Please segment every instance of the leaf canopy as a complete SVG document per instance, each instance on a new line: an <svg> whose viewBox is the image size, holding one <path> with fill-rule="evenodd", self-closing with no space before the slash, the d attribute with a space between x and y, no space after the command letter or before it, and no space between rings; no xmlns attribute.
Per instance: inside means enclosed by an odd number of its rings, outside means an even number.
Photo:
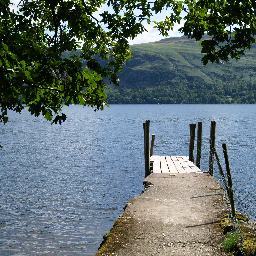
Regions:
<svg viewBox="0 0 256 256"><path fill-rule="evenodd" d="M167 36L177 23L182 23L180 31L185 35L201 42L202 50L204 54L203 63L225 61L234 58L238 59L255 41L255 11L256 5L255 1L199 0L157 0L152 2L145 0L27 0L21 0L16 13L12 8L11 0L0 0L0 121L6 123L8 119L7 110L19 112L26 106L31 113L36 116L42 115L47 119L55 123L60 123L66 119L65 114L60 114L62 106L77 103L101 109L107 104L105 91L106 87L105 81L107 77L113 85L118 85L118 74L126 60L131 58L128 39L133 39L146 30L144 23L151 23L154 13L159 13L167 9L169 14L163 21L155 21L155 25L161 34ZM204 34L208 34L210 38L204 39ZM86 62L86 66L82 66L82 60Z"/></svg>

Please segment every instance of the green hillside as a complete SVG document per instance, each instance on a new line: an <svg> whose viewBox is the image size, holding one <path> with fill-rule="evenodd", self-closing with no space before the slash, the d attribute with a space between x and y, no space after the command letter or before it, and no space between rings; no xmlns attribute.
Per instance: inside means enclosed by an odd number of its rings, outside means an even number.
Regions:
<svg viewBox="0 0 256 256"><path fill-rule="evenodd" d="M114 87L109 85L107 92L109 103L208 103L256 103L256 48L255 46L237 61L233 60L226 63L215 64L209 63L205 67L201 61L202 55L199 43L186 37L167 38L166 39L153 43L134 45L130 47L132 52L133 58L127 61L120 76L120 87Z"/></svg>

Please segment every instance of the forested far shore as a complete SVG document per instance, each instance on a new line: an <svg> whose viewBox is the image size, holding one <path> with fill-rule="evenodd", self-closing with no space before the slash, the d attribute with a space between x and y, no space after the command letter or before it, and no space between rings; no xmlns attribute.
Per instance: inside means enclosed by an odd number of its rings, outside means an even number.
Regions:
<svg viewBox="0 0 256 256"><path fill-rule="evenodd" d="M225 88L220 86L209 86L193 85L189 89L189 86L180 84L180 86L162 86L138 88L109 87L106 91L107 96L107 100L109 104L174 104L229 104L233 103L238 104L256 104L256 85L238 85L232 89Z"/></svg>

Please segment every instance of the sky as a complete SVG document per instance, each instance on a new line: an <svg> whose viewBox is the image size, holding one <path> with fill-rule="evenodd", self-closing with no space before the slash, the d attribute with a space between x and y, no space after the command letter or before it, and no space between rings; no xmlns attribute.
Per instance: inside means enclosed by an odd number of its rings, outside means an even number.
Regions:
<svg viewBox="0 0 256 256"><path fill-rule="evenodd" d="M155 28L153 23L149 24L146 23L144 24L148 32L145 32L139 35L133 40L129 40L130 45L137 44L152 42L158 41L167 37L161 36L158 30ZM182 26L178 24L176 26L175 24L173 31L170 31L169 36L170 37L177 37L183 35L177 30ZM163 13L153 16L153 20L157 21L161 21L162 20L169 14L167 9L162 12ZM18 9L14 6L16 5L17 6L20 1L21 0L12 0L10 1L14 4L13 9ZM100 10L105 9L104 5Z"/></svg>
<svg viewBox="0 0 256 256"><path fill-rule="evenodd" d="M158 41L162 39L167 38L160 35L158 30L156 28L152 28L154 27L154 24L149 24L151 25L145 25L148 31L149 32L145 32L139 35L133 40L129 40L130 45L137 44L152 42ZM178 37L183 35L177 30L181 27L177 24L174 28L169 34L169 37Z"/></svg>

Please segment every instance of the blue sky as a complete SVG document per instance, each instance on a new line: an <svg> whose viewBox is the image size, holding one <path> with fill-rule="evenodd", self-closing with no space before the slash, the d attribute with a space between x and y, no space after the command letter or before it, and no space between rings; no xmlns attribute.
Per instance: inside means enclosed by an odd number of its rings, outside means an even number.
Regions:
<svg viewBox="0 0 256 256"><path fill-rule="evenodd" d="M138 44L152 42L158 41L166 37L161 36L156 28L152 28L154 27L154 24L148 24L146 23L144 24L148 32L144 32L143 34L139 35L133 40L129 40L130 45L134 44ZM161 21L162 20L168 15L169 15L168 10L164 10L163 13L156 15L153 18L153 20L157 21ZM169 36L170 37L177 37L182 35L178 32L178 30L180 27L181 26L177 24L176 26L175 24L173 31L170 31ZM11 0L11 2L15 4L13 7L15 9L15 5L17 5L20 1L21 0ZM105 9L104 5L101 9Z"/></svg>

